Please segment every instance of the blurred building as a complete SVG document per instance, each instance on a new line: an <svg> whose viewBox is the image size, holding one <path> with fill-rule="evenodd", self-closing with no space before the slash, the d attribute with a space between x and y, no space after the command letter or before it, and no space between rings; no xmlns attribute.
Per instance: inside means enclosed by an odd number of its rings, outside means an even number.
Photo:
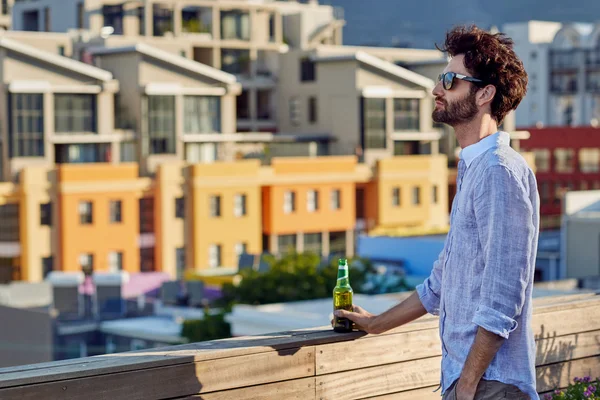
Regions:
<svg viewBox="0 0 600 400"><path fill-rule="evenodd" d="M535 155L536 174L540 196L541 229L556 229L560 227L560 222L565 192L577 190L600 189L600 132L597 128L589 127L554 127L556 128L529 129L530 138L522 142L521 148Z"/></svg>
<svg viewBox="0 0 600 400"><path fill-rule="evenodd" d="M563 23L539 21L524 22L505 24L502 30L515 40L515 51L523 61L529 76L529 83L527 96L516 111L516 123L518 127L597 126L600 120L600 25L585 23Z"/></svg>
<svg viewBox="0 0 600 400"><path fill-rule="evenodd" d="M595 277L596 283L596 289L598 288L600 272L600 190L586 190L566 193L563 209L561 259L560 269L562 277L571 278L584 278Z"/></svg>

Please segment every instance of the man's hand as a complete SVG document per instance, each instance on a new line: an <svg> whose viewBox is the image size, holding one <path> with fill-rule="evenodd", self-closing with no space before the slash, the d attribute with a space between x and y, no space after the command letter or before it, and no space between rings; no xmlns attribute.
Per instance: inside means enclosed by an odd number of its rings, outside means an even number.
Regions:
<svg viewBox="0 0 600 400"><path fill-rule="evenodd" d="M456 396L456 400L473 400L477 391L477 385L469 385L465 383L461 378L458 382L455 390Z"/></svg>
<svg viewBox="0 0 600 400"><path fill-rule="evenodd" d="M336 310L334 314L337 317L342 318L346 318L352 321L356 324L357 329L373 334L374 333L379 333L374 326L373 321L377 316L368 312L359 306L353 304L353 313L345 310ZM330 322L334 325L334 319Z"/></svg>

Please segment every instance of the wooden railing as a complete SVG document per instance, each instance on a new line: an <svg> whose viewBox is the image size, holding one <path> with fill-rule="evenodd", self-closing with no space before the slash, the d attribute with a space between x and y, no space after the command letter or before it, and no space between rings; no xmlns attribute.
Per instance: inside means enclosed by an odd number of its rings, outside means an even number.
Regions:
<svg viewBox="0 0 600 400"><path fill-rule="evenodd" d="M403 399L440 399L440 391L433 393L440 379L440 347L437 317L424 317L412 323L381 335L367 335L362 332L336 334L328 327L214 341L62 361L0 369L0 400L56 399L114 400L187 399L221 400L226 399L321 399ZM537 342L537 390L541 393L566 386L577 376L600 376L600 295L587 294L535 299L533 326Z"/></svg>

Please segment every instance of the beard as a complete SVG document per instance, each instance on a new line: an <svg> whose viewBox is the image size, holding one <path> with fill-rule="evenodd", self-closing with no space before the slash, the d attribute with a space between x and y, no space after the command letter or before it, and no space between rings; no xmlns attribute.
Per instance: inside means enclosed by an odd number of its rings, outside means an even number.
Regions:
<svg viewBox="0 0 600 400"><path fill-rule="evenodd" d="M474 86L464 98L456 100L451 103L446 102L445 100L439 99L438 100L443 102L445 106L443 109L435 109L432 113L432 119L438 123L444 123L448 125L453 126L471 121L475 117L478 112L478 108L475 101L477 90Z"/></svg>

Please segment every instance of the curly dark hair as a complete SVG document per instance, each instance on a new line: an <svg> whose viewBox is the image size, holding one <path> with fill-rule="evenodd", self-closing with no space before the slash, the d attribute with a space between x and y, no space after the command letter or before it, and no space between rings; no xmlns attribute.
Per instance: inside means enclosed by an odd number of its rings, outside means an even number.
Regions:
<svg viewBox="0 0 600 400"><path fill-rule="evenodd" d="M444 45L440 47L436 44L437 49L448 54L452 57L462 54L464 55L464 64L469 73L481 80L496 87L496 93L491 105L492 115L499 125L501 124L508 112L517 108L527 91L528 77L521 60L517 57L513 49L514 41L502 33L492 34L472 25L470 26L459 26L454 28L447 33Z"/></svg>

